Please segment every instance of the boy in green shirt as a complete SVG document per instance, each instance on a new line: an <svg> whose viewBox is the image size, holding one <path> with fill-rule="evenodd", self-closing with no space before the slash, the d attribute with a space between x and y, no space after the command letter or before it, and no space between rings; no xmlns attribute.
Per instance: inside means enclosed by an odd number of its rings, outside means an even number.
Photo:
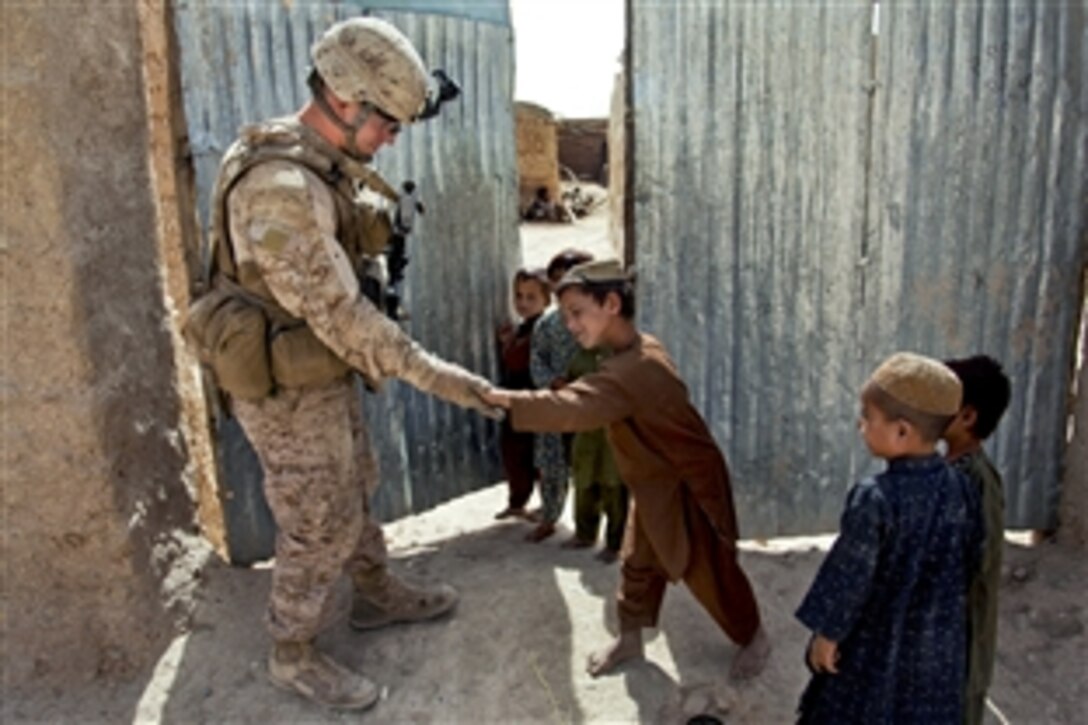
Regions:
<svg viewBox="0 0 1088 725"><path fill-rule="evenodd" d="M575 535L562 545L567 548L588 548L596 544L602 516L606 519L605 545L596 556L601 562L610 563L616 561L621 547L628 509L627 490L621 479L607 441L604 427L575 433L572 444L571 463L573 485L575 490L574 507ZM573 355L567 370L567 380L572 381L599 370L601 360L612 353L605 348L581 348Z"/></svg>
<svg viewBox="0 0 1088 725"><path fill-rule="evenodd" d="M949 360L944 363L955 372L963 386L962 407L943 435L948 447L947 457L950 463L964 472L979 488L985 532L984 550L981 565L971 581L968 594L969 636L968 669L965 716L966 725L981 725L985 711L986 692L992 678L996 650L997 598L1000 578L1004 524L1004 496L1001 476L983 450L982 442L991 435L1008 405L1010 397L1010 383L998 362L985 355Z"/></svg>

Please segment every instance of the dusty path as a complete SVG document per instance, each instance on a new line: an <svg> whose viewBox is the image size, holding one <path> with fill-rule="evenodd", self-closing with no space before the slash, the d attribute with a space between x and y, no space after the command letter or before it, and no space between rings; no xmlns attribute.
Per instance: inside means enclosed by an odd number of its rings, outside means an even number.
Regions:
<svg viewBox="0 0 1088 725"><path fill-rule="evenodd" d="M269 569L235 569L219 564L210 567L190 632L177 639L154 671L129 687L53 693L51 697L15 705L12 722L41 721L120 722L302 722L453 723L682 722L686 713L714 711L734 722L783 722L789 719L794 697L806 677L793 645L804 635L788 615L819 554L808 552L745 552L744 562L754 578L773 640L779 645L766 676L743 689L730 688L723 678L735 649L683 589L669 589L661 628L648 638L646 661L627 666L618 674L594 680L583 672L585 658L616 629L612 599L619 567L598 562L589 551L563 550L558 544L570 534L569 511L557 536L538 546L521 540L528 526L521 522L494 522L492 515L504 502L504 486L498 485L386 527L396 567L413 578L450 581L464 596L454 617L437 622L363 634L351 633L341 615L321 641L329 650L386 687L382 702L363 715L329 713L274 689L265 680L264 661L268 643L260 621L269 584Z"/></svg>
<svg viewBox="0 0 1088 725"><path fill-rule="evenodd" d="M775 649L768 670L752 684L736 688L724 680L734 649L683 588L671 587L666 596L661 628L649 635L646 660L625 666L619 673L594 680L583 673L584 659L616 629L612 601L618 567L597 562L590 552L564 550L558 545L571 530L568 510L558 536L538 546L524 542L525 523L492 521L491 515L505 502L502 484L469 495L424 514L387 525L394 565L411 577L449 580L463 593L462 605L451 619L359 635L351 632L341 616L321 640L331 651L387 688L379 705L363 714L332 714L272 688L265 679L263 660L268 646L260 620L269 583L269 569L236 569L218 564L210 567L191 630L176 640L155 669L127 687L74 689L9 704L9 722L55 722L280 723L356 721L376 723L682 723L695 712L712 712L728 723L779 723L792 721L793 706L806 678L800 655L806 635L792 617L830 538L745 542L742 560L753 581ZM1026 548L1009 545L1002 597L998 672L992 698L1008 723L1077 723L1088 700L1088 643L1084 631L1084 559L1054 545Z"/></svg>
<svg viewBox="0 0 1088 725"><path fill-rule="evenodd" d="M545 267L552 255L568 247L575 247L589 252L597 258L613 258L617 256L608 237L608 207L602 187L586 184L584 189L602 200L587 216L572 223L523 223L520 228L523 260L527 267Z"/></svg>
<svg viewBox="0 0 1088 725"><path fill-rule="evenodd" d="M497 485L385 527L395 565L412 578L449 581L463 593L456 616L433 623L355 635L341 616L323 637L322 645L387 688L374 709L361 714L331 713L270 687L263 664L268 645L261 620L269 584L269 569L236 569L220 564L209 566L190 630L177 638L155 667L126 686L93 685L24 696L3 703L4 722L185 723L467 723L682 723L695 713L710 713L731 724L792 722L794 704L808 677L800 657L807 635L791 616L813 576L831 537L743 543L742 563L752 579L775 650L766 673L746 687L732 687L724 678L735 649L682 587L668 589L661 626L647 637L647 657L597 681L583 673L584 659L616 630L612 597L619 568L598 563L590 552L564 550L558 545L571 531L569 510L557 537L537 546L522 541L527 525L491 519L505 501L504 486ZM1034 548L1008 544L1001 596L998 668L989 723L1079 723L1088 709L1088 640L1084 607L1088 572L1083 553L1045 544ZM611 256L603 213L571 225L525 226L527 264L542 264L562 246L583 246L599 256Z"/></svg>

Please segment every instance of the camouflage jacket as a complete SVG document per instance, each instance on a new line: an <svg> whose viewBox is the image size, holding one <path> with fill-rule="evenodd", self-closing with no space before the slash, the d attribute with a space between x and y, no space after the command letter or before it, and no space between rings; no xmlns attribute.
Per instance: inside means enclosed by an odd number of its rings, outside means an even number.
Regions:
<svg viewBox="0 0 1088 725"><path fill-rule="evenodd" d="M288 317L303 321L329 350L376 385L389 376L402 379L420 389L466 407L482 407L477 392L490 386L486 381L427 352L361 294L356 260L366 242L354 234L359 227L350 224L353 182L370 180L372 171L331 146L290 118L251 128L225 156L217 184L212 233L220 268L232 265L236 281L248 291L275 303ZM231 166L247 155L240 145L267 142L301 146L308 156L295 161L281 153L240 170ZM329 172L320 176L311 160L315 154L328 160ZM230 253L229 265L222 264L224 253Z"/></svg>

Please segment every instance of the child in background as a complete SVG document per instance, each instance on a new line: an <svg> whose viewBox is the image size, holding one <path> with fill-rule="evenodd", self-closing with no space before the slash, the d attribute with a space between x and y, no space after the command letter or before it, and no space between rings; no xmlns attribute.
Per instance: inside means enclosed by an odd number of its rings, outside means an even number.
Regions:
<svg viewBox="0 0 1088 725"><path fill-rule="evenodd" d="M566 498L569 478L568 450L562 436L554 432L535 436L534 461L540 475L540 496L542 504L538 526L525 537L530 541L540 542L554 534L556 523L562 513ZM541 317L533 331L531 343L531 375L535 389L556 390L566 383L566 371L578 345L565 326L558 307L547 310ZM587 252L571 249L567 249L554 256L547 265L547 277L554 286L569 269L593 258Z"/></svg>
<svg viewBox="0 0 1088 725"><path fill-rule="evenodd" d="M726 462L661 343L634 326L634 284L617 261L609 260L580 265L570 270L557 287L567 325L583 348L607 347L615 353L602 361L600 369L560 389L514 392L497 389L483 397L488 403L509 409L515 430L584 431L605 427L615 462L631 496L630 512L621 554L621 582L617 598L620 635L588 659L587 670L594 677L609 671L627 659L643 656L642 627L656 627L667 583L681 580L729 638L742 647L732 660L730 675L737 680L755 676L763 669L770 652L752 588L737 559L737 526Z"/></svg>
<svg viewBox="0 0 1088 725"><path fill-rule="evenodd" d="M799 704L800 723L961 723L967 667L966 593L979 559L982 532L978 498L966 476L950 467L936 452L936 443L961 406L961 386L954 372L937 360L909 353L895 354L878 367L861 391L860 433L872 455L888 460L884 471L855 485L848 494L838 536L796 615L813 634L805 659L813 674Z"/></svg>
<svg viewBox="0 0 1088 725"><path fill-rule="evenodd" d="M1004 496L1001 476L982 449L982 442L992 434L1009 403L1011 386L999 363L988 356L981 355L962 359L946 360L945 364L958 376L963 388L962 406L944 434L948 447L947 458L952 465L965 473L975 486L980 497L985 533L985 541L980 569L971 582L968 595L969 647L965 722L969 725L979 725L983 720L987 690L992 679L996 648L997 604L1004 534Z"/></svg>
<svg viewBox="0 0 1088 725"><path fill-rule="evenodd" d="M516 326L506 323L498 329L497 334L500 350L500 380L503 387L518 390L533 388L530 370L530 347L533 328L550 302L551 296L550 286L544 270L522 268L516 272L512 284L515 311L520 321ZM504 420L501 429L500 443L503 466L509 490L507 507L495 515L496 520L515 516L526 519L525 506L531 496L536 476L534 461L534 434L514 431L508 420Z"/></svg>
<svg viewBox="0 0 1088 725"><path fill-rule="evenodd" d="M627 491L619 475L603 428L575 433L572 445L571 465L575 496L574 501L575 535L562 546L569 548L587 548L596 544L602 513L606 520L605 545L596 557L603 562L610 563L616 561L621 546L627 513ZM569 365L567 379L573 381L585 375L598 371L601 360L609 354L598 348L577 350Z"/></svg>

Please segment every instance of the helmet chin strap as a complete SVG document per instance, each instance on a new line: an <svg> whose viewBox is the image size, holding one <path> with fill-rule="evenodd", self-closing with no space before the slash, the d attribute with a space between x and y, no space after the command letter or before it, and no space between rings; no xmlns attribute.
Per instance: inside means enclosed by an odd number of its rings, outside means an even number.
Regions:
<svg viewBox="0 0 1088 725"><path fill-rule="evenodd" d="M345 122L333 109L325 94L325 88L315 76L311 76L308 84L311 90L313 99L324 115L341 130L345 138L344 150L347 155L356 160L369 163L373 157L369 154L363 153L358 149L356 141L357 133L366 123L373 111L369 104L362 104L359 112L352 123Z"/></svg>

